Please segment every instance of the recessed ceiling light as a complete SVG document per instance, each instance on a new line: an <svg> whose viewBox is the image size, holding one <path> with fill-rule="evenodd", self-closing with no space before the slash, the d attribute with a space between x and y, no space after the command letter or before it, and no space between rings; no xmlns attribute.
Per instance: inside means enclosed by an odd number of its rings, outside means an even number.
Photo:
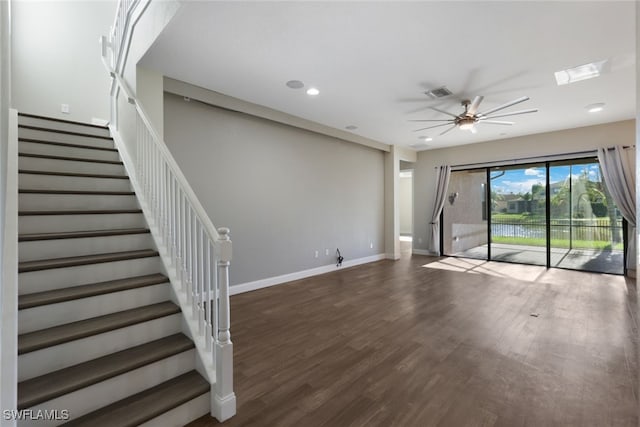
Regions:
<svg viewBox="0 0 640 427"><path fill-rule="evenodd" d="M304 87L304 83L302 81L296 80L291 80L286 82L286 86L292 89L299 89Z"/></svg>
<svg viewBox="0 0 640 427"><path fill-rule="evenodd" d="M605 70L605 66L608 62L608 60L601 60L603 61L594 62L555 72L555 76L557 85L563 85L580 81L597 77L601 75Z"/></svg>
<svg viewBox="0 0 640 427"><path fill-rule="evenodd" d="M310 87L306 92L307 94L311 96L315 96L319 94L320 93L318 89L313 87Z"/></svg>
<svg viewBox="0 0 640 427"><path fill-rule="evenodd" d="M345 127L345 129L350 130L354 130L358 129L358 127L354 125L349 125Z"/></svg>
<svg viewBox="0 0 640 427"><path fill-rule="evenodd" d="M422 136L418 137L418 138L424 141L431 141L434 139L431 137L425 136Z"/></svg>
<svg viewBox="0 0 640 427"><path fill-rule="evenodd" d="M599 112L603 110L605 105L604 103L595 103L593 104L588 105L584 108L590 113L594 113Z"/></svg>

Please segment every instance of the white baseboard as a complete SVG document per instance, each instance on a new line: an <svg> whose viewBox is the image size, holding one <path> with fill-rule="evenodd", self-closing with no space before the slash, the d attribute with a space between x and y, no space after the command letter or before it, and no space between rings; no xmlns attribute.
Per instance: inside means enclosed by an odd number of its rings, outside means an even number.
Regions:
<svg viewBox="0 0 640 427"><path fill-rule="evenodd" d="M433 256L438 256L437 254L430 252L432 251L421 249L414 249L416 248L412 249L412 254L420 255Z"/></svg>
<svg viewBox="0 0 640 427"><path fill-rule="evenodd" d="M229 290L230 295L234 295L264 288L281 284L288 282L293 281L334 271L337 269L355 266L381 260L386 258L386 254L379 254L371 256L360 258L343 262L342 267L337 267L333 264L282 275L245 283L231 286Z"/></svg>
<svg viewBox="0 0 640 427"><path fill-rule="evenodd" d="M91 124L102 126L108 126L110 120L98 118L93 117L91 120Z"/></svg>

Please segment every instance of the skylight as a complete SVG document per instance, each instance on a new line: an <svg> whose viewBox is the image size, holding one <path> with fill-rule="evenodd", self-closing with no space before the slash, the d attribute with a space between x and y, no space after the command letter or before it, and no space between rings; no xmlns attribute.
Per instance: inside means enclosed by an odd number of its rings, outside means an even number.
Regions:
<svg viewBox="0 0 640 427"><path fill-rule="evenodd" d="M557 85L563 85L597 77L601 75L604 70L605 65L608 61L603 59L602 61L594 62L555 72L555 76Z"/></svg>

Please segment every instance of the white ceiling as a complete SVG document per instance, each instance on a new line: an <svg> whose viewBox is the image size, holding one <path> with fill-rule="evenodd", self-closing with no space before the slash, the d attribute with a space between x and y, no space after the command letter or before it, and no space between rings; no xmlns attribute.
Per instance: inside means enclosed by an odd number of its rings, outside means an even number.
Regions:
<svg viewBox="0 0 640 427"><path fill-rule="evenodd" d="M381 142L409 146L420 142L418 136L432 136L434 140L428 143L430 149L635 118L635 5L633 1L505 2L459 1L437 2L187 2L143 59L145 65L163 72L167 76L342 130L349 125L359 126L353 133ZM413 132L424 125L407 120L445 118L429 106L460 114L460 99L485 95L480 112L525 95L532 99L502 112L538 107L540 112L502 119L516 122L515 126L480 125L476 134L456 129L441 137L437 136L444 128ZM598 78L557 87L554 71L604 59L610 60L610 72ZM320 95L314 98L284 85L293 78L320 89ZM444 85L453 92L453 96L433 101L423 92ZM584 106L598 102L607 103L604 112L588 114Z"/></svg>

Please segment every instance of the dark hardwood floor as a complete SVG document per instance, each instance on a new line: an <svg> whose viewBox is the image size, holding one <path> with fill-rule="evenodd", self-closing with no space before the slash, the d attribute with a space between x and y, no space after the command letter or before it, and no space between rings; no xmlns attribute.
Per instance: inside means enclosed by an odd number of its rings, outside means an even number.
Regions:
<svg viewBox="0 0 640 427"><path fill-rule="evenodd" d="M637 309L635 283L622 277L506 264L474 262L457 259L415 256L394 262L386 260L236 296L231 298L235 369L235 389L238 401L237 416L225 422L224 426L454 426L638 426ZM195 427L217 425L218 421L206 416L190 424Z"/></svg>

